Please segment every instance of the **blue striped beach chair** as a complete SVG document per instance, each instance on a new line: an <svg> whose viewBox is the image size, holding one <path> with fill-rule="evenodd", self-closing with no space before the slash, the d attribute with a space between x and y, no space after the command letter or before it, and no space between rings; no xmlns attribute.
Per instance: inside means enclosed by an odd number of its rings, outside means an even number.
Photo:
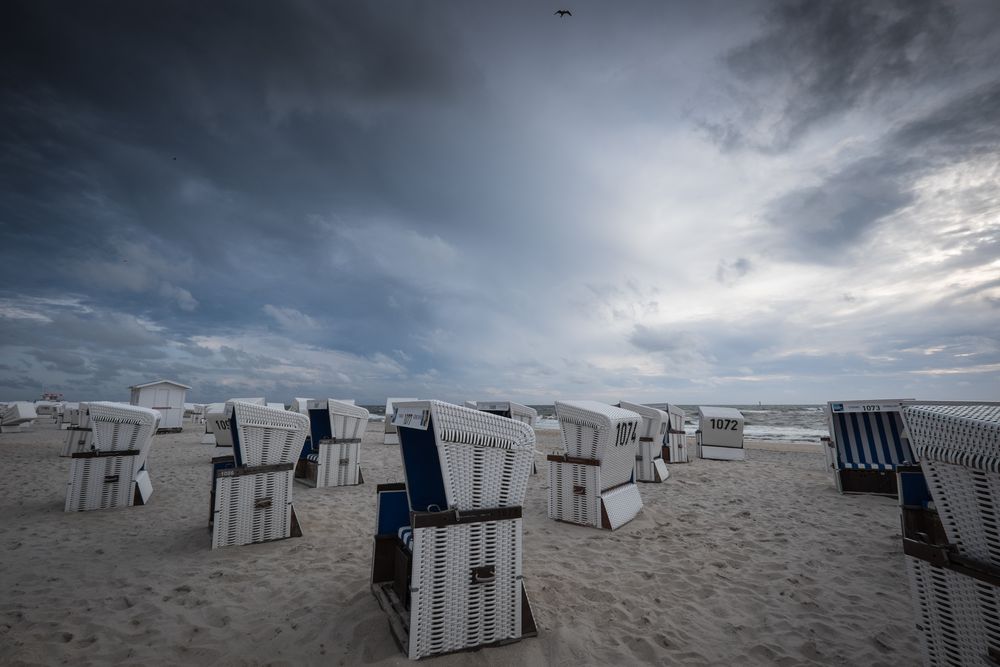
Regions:
<svg viewBox="0 0 1000 667"><path fill-rule="evenodd" d="M896 469L901 466L918 462L903 428L902 407L913 399L893 400L847 401L832 401L827 404L827 415L830 438L825 438L827 461L834 474L837 489L842 493L867 493L897 496Z"/></svg>

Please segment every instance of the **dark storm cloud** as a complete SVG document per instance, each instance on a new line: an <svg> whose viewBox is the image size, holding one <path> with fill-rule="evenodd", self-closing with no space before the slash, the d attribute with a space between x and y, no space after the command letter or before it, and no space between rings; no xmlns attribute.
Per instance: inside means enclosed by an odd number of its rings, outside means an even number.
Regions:
<svg viewBox="0 0 1000 667"><path fill-rule="evenodd" d="M857 241L876 227L880 221L913 203L916 198L915 186L920 179L949 166L983 160L994 166L1000 164L1000 83L999 79L959 97L896 129L876 145L876 154L850 162L821 178L818 184L791 190L768 205L764 219L780 228L784 252L818 262L842 263L851 260L838 251L857 248ZM957 238L947 243L952 248L963 245L962 263L979 263L987 259L996 245L995 235L989 231L971 234L955 232ZM961 192L955 208L961 211L1000 211L1000 196L994 183L986 183Z"/></svg>
<svg viewBox="0 0 1000 667"><path fill-rule="evenodd" d="M888 94L949 75L959 66L950 44L956 20L953 4L937 0L840 0L836 2L813 2L809 0L778 0L765 15L763 35L727 53L723 61L735 79L729 92L741 109L739 116L703 122L702 126L724 150L747 147L770 152L787 150L813 127L856 106L869 103Z"/></svg>
<svg viewBox="0 0 1000 667"><path fill-rule="evenodd" d="M755 4L667 2L637 8L581 0L570 22L529 1L490 6L448 2L367 3L7 2L0 12L0 399L25 397L42 383L73 398L127 398L127 384L167 376L195 386L191 400L223 400L233 395L346 396L377 401L386 396L557 398L562 392L657 397L663 387L723 386L728 376L805 374L814 350L781 358L781 346L806 348L811 329L794 317L809 306L793 293L816 276L781 260L839 248L912 201L915 180L939 167L990 158L992 96L925 110L954 91L941 83L941 72L984 72L987 56L955 49L950 13L933 4L777 5L760 38L748 43ZM776 149L853 110L888 109L879 88L921 102L889 116L896 129L884 137L859 125L855 142L810 174ZM738 78L731 139L769 149L723 155L693 134L684 108L710 77L721 56ZM998 241L980 222L949 226L940 266L988 260ZM997 204L997 188L982 184L944 192L952 211L991 211ZM849 279L836 290L856 298L844 308L866 309L872 296ZM863 318L851 328L873 347L887 321L869 330ZM766 207L773 238L747 224ZM997 352L985 344L958 353L989 361ZM984 284L959 281L950 291L961 299ZM934 303L959 323L964 309ZM844 367L861 370L866 362L856 353ZM892 344L906 350L915 342L902 335ZM968 2L954 10L968 24Z"/></svg>

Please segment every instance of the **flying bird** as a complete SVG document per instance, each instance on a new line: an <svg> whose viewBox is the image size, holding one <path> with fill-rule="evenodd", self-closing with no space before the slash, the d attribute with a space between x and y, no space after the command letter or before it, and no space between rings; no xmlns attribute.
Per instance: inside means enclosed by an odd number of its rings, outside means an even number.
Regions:
<svg viewBox="0 0 1000 667"><path fill-rule="evenodd" d="M568 10L558 10L553 14L555 15L559 15L560 17L567 16L572 16L572 13Z"/></svg>

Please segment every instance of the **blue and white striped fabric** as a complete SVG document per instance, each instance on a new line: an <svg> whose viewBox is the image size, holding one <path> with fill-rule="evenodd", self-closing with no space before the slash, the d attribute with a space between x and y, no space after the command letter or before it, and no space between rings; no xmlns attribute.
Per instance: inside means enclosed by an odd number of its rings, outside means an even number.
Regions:
<svg viewBox="0 0 1000 667"><path fill-rule="evenodd" d="M311 453L306 456L306 460L317 463L319 462L319 457L318 453Z"/></svg>
<svg viewBox="0 0 1000 667"><path fill-rule="evenodd" d="M413 529L409 526L403 526L399 528L398 536L408 550L412 552L413 538Z"/></svg>
<svg viewBox="0 0 1000 667"><path fill-rule="evenodd" d="M903 436L903 427L901 415L898 411L884 411L880 412L833 412L834 436L840 468L847 469L892 470L904 462L915 463L917 460L908 442Z"/></svg>

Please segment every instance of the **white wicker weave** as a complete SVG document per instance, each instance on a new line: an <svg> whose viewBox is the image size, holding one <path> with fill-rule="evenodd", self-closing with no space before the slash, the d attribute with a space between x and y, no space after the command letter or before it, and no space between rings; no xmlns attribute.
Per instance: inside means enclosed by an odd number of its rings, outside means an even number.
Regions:
<svg viewBox="0 0 1000 667"><path fill-rule="evenodd" d="M67 458L74 453L81 452L90 451L92 443L92 433L87 415L87 404L81 404L75 415L72 415L73 420L70 427L67 430L67 434L63 450L60 455Z"/></svg>
<svg viewBox="0 0 1000 667"><path fill-rule="evenodd" d="M549 485L548 512L549 518L566 522L595 527L601 527L601 514L599 482L600 468L595 466L548 460Z"/></svg>
<svg viewBox="0 0 1000 667"><path fill-rule="evenodd" d="M491 414L435 400L400 402L395 403L397 428L406 428L403 417L407 414L428 411L432 424L439 457L446 498L450 508L462 510L518 506L522 504L534 458L535 433L531 427L523 423Z"/></svg>
<svg viewBox="0 0 1000 667"><path fill-rule="evenodd" d="M948 540L961 556L994 568L1000 567L1000 403L930 403L906 402L902 410L905 427L924 474L932 499ZM915 606L921 617L920 628L926 663L930 665L990 664L986 657L991 650L1000 656L1000 588L967 575L911 557L907 559Z"/></svg>
<svg viewBox="0 0 1000 667"><path fill-rule="evenodd" d="M917 618L919 634L926 665L933 666L994 665L987 657L990 649L1000 650L1000 636L997 621L1000 616L1000 591L997 587L913 557L905 557L906 565L913 592L913 603Z"/></svg>
<svg viewBox="0 0 1000 667"><path fill-rule="evenodd" d="M633 478L635 466L635 456L638 439L637 433L641 417L635 412L592 401L555 401L555 409L568 456L601 461L601 491L629 482Z"/></svg>
<svg viewBox="0 0 1000 667"><path fill-rule="evenodd" d="M271 465L285 463L293 463L299 456L309 429L309 419L304 415L286 410L273 408L240 401L234 401L226 404L226 415L235 417L243 465L252 466Z"/></svg>
<svg viewBox="0 0 1000 667"><path fill-rule="evenodd" d="M632 520L643 507L638 488L635 484L625 484L602 494L602 503L608 519L610 529L614 530Z"/></svg>
<svg viewBox="0 0 1000 667"><path fill-rule="evenodd" d="M338 440L361 439L367 427L369 416L369 411L362 407L338 400L328 399L326 402L329 413L332 436Z"/></svg>
<svg viewBox="0 0 1000 667"><path fill-rule="evenodd" d="M684 427L685 413L681 408L671 404L667 404L667 411L669 418L669 425L663 441L665 449L664 458L670 463L686 463L690 461L687 443L687 438Z"/></svg>
<svg viewBox="0 0 1000 667"><path fill-rule="evenodd" d="M957 547L960 554L1000 568L1000 404L916 404L903 407L905 423L949 542Z"/></svg>
<svg viewBox="0 0 1000 667"><path fill-rule="evenodd" d="M16 427L26 423L29 423L38 417L34 404L26 401L17 401L11 403L0 409L0 426L7 427Z"/></svg>
<svg viewBox="0 0 1000 667"><path fill-rule="evenodd" d="M64 511L79 511L114 508L133 505L136 478L146 461L159 420L159 413L148 408L119 403L93 402L80 407L86 411L86 422L92 431L71 431L67 445L70 455L84 451L103 453L132 451L136 454L72 458Z"/></svg>
<svg viewBox="0 0 1000 667"><path fill-rule="evenodd" d="M408 656L413 659L519 638L521 634L522 546L522 519L508 519L415 529L413 533L410 622ZM492 580L477 582L471 571L482 566L492 566L496 569Z"/></svg>
<svg viewBox="0 0 1000 667"><path fill-rule="evenodd" d="M563 461L556 461L549 459L549 482L548 515L551 519L598 528L606 527L613 530L633 519L643 507L636 483L627 483L605 491L599 490L601 486L601 467ZM604 522L605 514L608 520L606 526Z"/></svg>
<svg viewBox="0 0 1000 667"><path fill-rule="evenodd" d="M534 426L538 416L537 410L525 405L510 401L477 401L470 405L465 406L493 413L506 413L500 416L506 416L512 419Z"/></svg>
<svg viewBox="0 0 1000 667"><path fill-rule="evenodd" d="M663 481L658 478L654 463L654 459L662 459L662 444L667 435L669 423L669 415L664 411L648 406L622 401L618 407L634 412L640 416L642 420L638 433L639 441L635 458L635 477L637 481L652 482Z"/></svg>
<svg viewBox="0 0 1000 667"><path fill-rule="evenodd" d="M212 548L242 545L290 537L292 518L292 469L234 476L221 476L216 479L213 525Z"/></svg>
<svg viewBox="0 0 1000 667"><path fill-rule="evenodd" d="M148 452L151 440L159 422L159 413L149 408L120 403L104 402L92 402L87 405L88 421L93 433L93 446L95 450L106 451L138 450Z"/></svg>
<svg viewBox="0 0 1000 667"><path fill-rule="evenodd" d="M128 506L133 504L135 477L134 456L105 456L90 458L73 458L70 462L70 472L64 508L65 512L97 510Z"/></svg>
<svg viewBox="0 0 1000 667"><path fill-rule="evenodd" d="M316 488L336 486L355 485L360 484L360 442L346 442L342 443L325 441L318 445L317 477Z"/></svg>

